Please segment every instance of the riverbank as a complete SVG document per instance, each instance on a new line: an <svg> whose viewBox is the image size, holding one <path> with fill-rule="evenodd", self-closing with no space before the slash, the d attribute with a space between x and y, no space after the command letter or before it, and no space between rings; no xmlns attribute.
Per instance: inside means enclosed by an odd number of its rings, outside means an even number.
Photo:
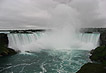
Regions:
<svg viewBox="0 0 106 73"><path fill-rule="evenodd" d="M93 63L88 63L82 66L80 70L77 72L75 73L106 73L106 46L100 46L95 49L91 51L91 55L90 58L92 62Z"/></svg>

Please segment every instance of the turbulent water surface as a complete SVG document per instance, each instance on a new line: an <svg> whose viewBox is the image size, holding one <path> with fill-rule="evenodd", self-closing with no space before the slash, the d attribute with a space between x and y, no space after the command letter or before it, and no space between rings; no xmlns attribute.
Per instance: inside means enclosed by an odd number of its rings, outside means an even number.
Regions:
<svg viewBox="0 0 106 73"><path fill-rule="evenodd" d="M89 56L89 52L88 51L80 50L64 50L60 51L56 50L43 50L40 52L32 53L18 54L13 56L0 58L0 73L76 73L76 71L78 71L82 65L88 62L89 61L88 54Z"/></svg>
<svg viewBox="0 0 106 73"><path fill-rule="evenodd" d="M8 34L9 42L9 47L15 49L13 50L17 50L21 51L21 53L11 56L5 57L1 57L0 60L0 73L75 73L80 69L82 65L90 61L89 58L89 50L90 50L98 46L98 42L100 34L98 33L85 34L81 33L70 38L71 40L71 41L68 38L68 40L63 37L64 38L60 38L62 37L61 35L57 37L55 37L55 35L51 36L54 38L59 38L57 39L52 39L50 35L50 37L41 37L46 34L41 33L34 33L32 34ZM60 40L64 41L65 42L61 42L62 41ZM66 46L69 46L66 48L65 48ZM64 47L64 43L65 45L65 47ZM57 41L61 41L59 42ZM71 42L67 42L69 41ZM61 47L62 45L62 49ZM70 46L70 48L68 47ZM41 50L38 50L39 49Z"/></svg>

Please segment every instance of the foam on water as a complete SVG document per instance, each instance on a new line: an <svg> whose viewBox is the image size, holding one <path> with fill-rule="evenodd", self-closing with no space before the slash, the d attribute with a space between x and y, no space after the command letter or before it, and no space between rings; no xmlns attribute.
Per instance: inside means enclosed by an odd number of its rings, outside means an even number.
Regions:
<svg viewBox="0 0 106 73"><path fill-rule="evenodd" d="M89 62L89 54L88 56L89 52L88 51L78 50L68 50L68 51L66 50L62 51L64 50L59 51L61 50L41 50L43 51L32 53L31 53L32 55L21 54L17 54L10 57L8 57L8 61L7 62L7 57L3 58L0 58L0 73L12 73L10 72L17 73L75 73L79 70L82 65L88 62Z"/></svg>

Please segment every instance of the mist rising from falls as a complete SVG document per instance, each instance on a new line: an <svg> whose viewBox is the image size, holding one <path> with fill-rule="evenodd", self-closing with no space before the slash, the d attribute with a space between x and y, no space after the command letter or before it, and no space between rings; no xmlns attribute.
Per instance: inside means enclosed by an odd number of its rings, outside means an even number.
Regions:
<svg viewBox="0 0 106 73"><path fill-rule="evenodd" d="M55 49L60 50L65 49L66 51L66 49L70 50L74 49L74 50L78 49L83 50L90 50L96 48L99 44L98 45L99 39L100 34L98 33L82 33L74 34L70 36L66 36L65 34L58 34L54 33L50 34L50 32L36 32L38 33L28 34L8 34L9 42L9 47L15 49L15 50L24 51L39 51L43 49ZM69 34L68 32L67 34Z"/></svg>
<svg viewBox="0 0 106 73"><path fill-rule="evenodd" d="M71 1L71 0L65 3L64 4L65 0L61 1L53 0L46 0L48 1L40 0L33 0L35 1L29 0L15 0L17 1L12 0L11 2L7 0L3 2L4 4L2 7L4 7L5 12L3 12L5 15L6 10L10 10L9 16L7 17L7 16L5 17L11 19L10 18L12 13L13 18L11 18L12 20L13 19L12 21L5 23L8 24L17 24L19 27L19 28L24 27L28 28L31 27L37 26L38 28L42 27L46 27L50 29L54 28L53 29L53 31L47 32L44 33L44 35L40 36L42 33L24 34L10 34L8 35L9 39L9 46L10 48L14 48L15 50L28 51L34 51L44 49L68 49L66 48L71 49L92 49L96 47L98 42L99 34L97 35L92 35L94 34L89 35L83 34L85 35L81 35L81 34L76 32L76 30L78 30L82 27L84 27L87 23L87 26L91 24L94 25L94 24L95 18L96 16L96 19L98 15L96 14L95 16L96 5L98 5L98 4L97 0L96 2L91 0L90 1L86 0L81 0L81 4L79 1L75 0ZM17 16L13 16L13 14L13 13L18 12L19 15L15 14L14 15L18 15ZM26 25L18 25L20 23ZM8 9L7 8L9 6L11 7ZM6 8L4 5L7 5ZM12 8L12 6L14 9L10 9ZM4 17L3 15L2 19ZM15 5L17 6L13 6L14 5ZM16 22L11 22L14 21ZM93 41L88 41L91 40ZM84 3L84 7L83 5ZM18 18L19 16L19 20ZM92 21L93 19L94 21ZM94 41L95 39L95 43ZM16 18L18 19L15 19ZM23 19L20 19L21 18Z"/></svg>

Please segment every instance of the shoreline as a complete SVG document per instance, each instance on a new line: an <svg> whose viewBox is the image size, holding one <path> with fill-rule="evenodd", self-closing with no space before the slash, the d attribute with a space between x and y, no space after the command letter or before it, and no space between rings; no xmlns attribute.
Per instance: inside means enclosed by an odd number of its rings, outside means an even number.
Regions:
<svg viewBox="0 0 106 73"><path fill-rule="evenodd" d="M84 64L79 71L75 72L78 73L106 73L106 46L100 46L98 47L93 50L91 50L90 54L91 52L91 56L89 57L92 62Z"/></svg>

